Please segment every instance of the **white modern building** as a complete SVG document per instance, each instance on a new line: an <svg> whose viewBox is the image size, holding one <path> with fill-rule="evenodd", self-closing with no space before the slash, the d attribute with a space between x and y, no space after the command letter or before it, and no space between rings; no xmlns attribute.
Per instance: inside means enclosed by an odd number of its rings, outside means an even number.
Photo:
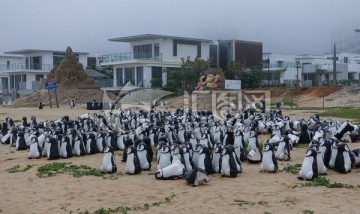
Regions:
<svg viewBox="0 0 360 214"><path fill-rule="evenodd" d="M294 55L286 54L264 53L263 56L263 69L266 79L263 83L271 85L280 83L289 86L295 86L297 81L303 86L319 86L332 84L333 80L333 53L326 53L322 55ZM344 53L336 53L336 82L360 80L360 54ZM280 78L276 75L276 71L286 68L285 73Z"/></svg>
<svg viewBox="0 0 360 214"><path fill-rule="evenodd" d="M108 41L129 43L130 47L130 51L125 53L119 53L104 55L102 56L103 60L100 66L112 66L114 74L114 88L120 87L130 82L134 85L145 87L160 87L166 84L167 72L172 69L181 67L181 59L189 57L192 61L197 57L208 60L209 56L211 40L191 38L161 35L147 34L139 35L123 37L109 39ZM154 81L156 78L158 81Z"/></svg>
<svg viewBox="0 0 360 214"><path fill-rule="evenodd" d="M18 95L23 95L31 93L35 90L37 90L42 80L46 79L47 75L54 66L58 65L65 55L65 51L42 50L34 49L24 49L26 50L10 51L4 53L7 55L0 55L0 76L1 80L0 85L0 89L2 94L7 93L14 93ZM85 68L87 65L87 57L88 53L82 52L74 52L75 55L78 56L79 61Z"/></svg>

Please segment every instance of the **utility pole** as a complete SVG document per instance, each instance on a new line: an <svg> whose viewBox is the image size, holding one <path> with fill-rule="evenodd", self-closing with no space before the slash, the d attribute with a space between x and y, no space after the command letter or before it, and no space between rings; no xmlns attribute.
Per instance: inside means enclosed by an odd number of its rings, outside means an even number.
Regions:
<svg viewBox="0 0 360 214"><path fill-rule="evenodd" d="M333 81L334 85L337 85L336 72L336 46L334 43L333 58Z"/></svg>

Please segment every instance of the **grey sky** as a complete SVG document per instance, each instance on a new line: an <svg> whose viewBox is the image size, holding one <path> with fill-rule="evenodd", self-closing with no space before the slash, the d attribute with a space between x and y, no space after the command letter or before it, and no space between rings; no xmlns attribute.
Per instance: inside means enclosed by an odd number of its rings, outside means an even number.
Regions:
<svg viewBox="0 0 360 214"><path fill-rule="evenodd" d="M352 33L355 28L360 28L360 0L220 0L115 0L1 0L0 25L0 52L23 49L38 49L65 50L67 46L71 46L74 51L85 51L96 54L114 53L128 51L128 44L106 41L110 38L148 33L209 39L233 39L259 41L263 42L263 52L306 54L319 54L330 51L331 44L337 36Z"/></svg>

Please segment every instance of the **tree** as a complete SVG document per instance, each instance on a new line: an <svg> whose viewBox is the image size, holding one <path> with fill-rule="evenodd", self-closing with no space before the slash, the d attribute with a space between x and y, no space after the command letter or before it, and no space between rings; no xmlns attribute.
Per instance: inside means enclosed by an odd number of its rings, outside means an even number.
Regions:
<svg viewBox="0 0 360 214"><path fill-rule="evenodd" d="M283 77L285 72L286 72L287 69L285 68L280 69L276 70L275 75L276 80L279 80L279 84L282 77Z"/></svg>
<svg viewBox="0 0 360 214"><path fill-rule="evenodd" d="M224 72L224 75L226 79L235 80L240 80L242 76L245 71L245 69L242 63L233 61L231 63L227 64L226 68Z"/></svg>
<svg viewBox="0 0 360 214"><path fill-rule="evenodd" d="M197 58L193 61L192 62L188 56L186 59L184 58L181 59L182 63L181 67L179 70L168 72L168 82L165 88L169 89L172 91L187 91L190 93L192 92L199 81L200 78L204 71L209 68L211 64L210 60L205 60L198 58Z"/></svg>
<svg viewBox="0 0 360 214"><path fill-rule="evenodd" d="M107 66L99 68L98 68L94 65L88 65L86 69L91 69L103 74L107 76L109 77L107 78L113 79L113 71L111 66Z"/></svg>

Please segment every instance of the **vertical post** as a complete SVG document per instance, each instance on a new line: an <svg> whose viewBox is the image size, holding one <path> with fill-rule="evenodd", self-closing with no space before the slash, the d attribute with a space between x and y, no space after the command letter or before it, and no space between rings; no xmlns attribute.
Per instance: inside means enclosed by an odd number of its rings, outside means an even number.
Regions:
<svg viewBox="0 0 360 214"><path fill-rule="evenodd" d="M50 90L48 89L49 100L50 108L52 108L52 104L51 99Z"/></svg>
<svg viewBox="0 0 360 214"><path fill-rule="evenodd" d="M59 107L57 95L57 90L56 88L54 92L55 92L56 103L57 107L58 109Z"/></svg>
<svg viewBox="0 0 360 214"><path fill-rule="evenodd" d="M323 98L323 109L324 107L324 96Z"/></svg>
<svg viewBox="0 0 360 214"><path fill-rule="evenodd" d="M333 81L334 85L337 85L336 70L336 46L334 43L333 58Z"/></svg>

